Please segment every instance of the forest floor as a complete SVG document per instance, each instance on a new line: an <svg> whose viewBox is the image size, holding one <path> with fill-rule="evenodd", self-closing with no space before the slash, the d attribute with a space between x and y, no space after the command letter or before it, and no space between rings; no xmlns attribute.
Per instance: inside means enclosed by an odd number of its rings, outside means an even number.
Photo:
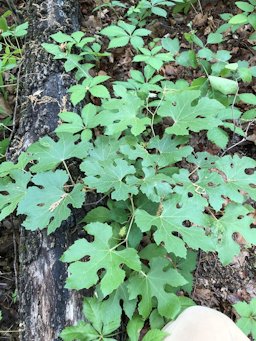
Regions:
<svg viewBox="0 0 256 341"><path fill-rule="evenodd" d="M194 276L194 285L191 297L197 304L214 308L223 312L233 319L236 317L231 305L243 299L249 302L251 298L256 297L256 248L242 250L232 264L224 267L219 261L216 254L200 252ZM19 238L19 227L20 221L13 215L0 223L0 309L3 313L4 318L0 323L0 340L16 340L19 326L17 307L18 260ZM218 15L226 12L237 14L237 8L232 1L213 1L201 1L202 9L197 6L186 14L169 15L166 19L153 18L149 27L155 37L162 37L169 33L170 38L178 37L182 42L181 46L185 48L188 43L182 35L189 30L188 24L192 22L192 28L197 31L197 36L204 41L209 33L216 30L223 22ZM252 65L256 65L256 53L247 42L249 34L245 25L235 33L230 33L226 40L222 42L222 46L212 45L212 49L216 48L228 50L232 55L232 62L239 60L246 60ZM81 22L82 30L89 32L91 36L98 33L102 28L112 23L113 12L106 7L97 15L92 10L95 6L95 0L81 0ZM102 74L106 73L116 80L127 80L133 56L133 50L128 47L115 50L116 54L112 56L112 62L106 59L101 64ZM168 80L175 81L181 77L189 82L201 75L199 70L175 65L171 63L164 66L160 71ZM198 152L206 151L216 155L220 153L220 149L215 145L209 142L204 134L193 134L191 142ZM227 150L227 154L237 154L254 158L256 154L256 146L254 142L247 141ZM254 82L250 83L245 90L252 93L256 92L255 77ZM241 138L234 134L230 139L229 147L236 144ZM9 101L10 106L14 107L15 97L11 93ZM256 128L251 125L251 134L256 134ZM2 6L0 10L0 15L5 12L6 7ZM237 235L237 242L243 246L243 242ZM24 4L19 2L19 10L23 10ZM121 19L122 13L119 13Z"/></svg>

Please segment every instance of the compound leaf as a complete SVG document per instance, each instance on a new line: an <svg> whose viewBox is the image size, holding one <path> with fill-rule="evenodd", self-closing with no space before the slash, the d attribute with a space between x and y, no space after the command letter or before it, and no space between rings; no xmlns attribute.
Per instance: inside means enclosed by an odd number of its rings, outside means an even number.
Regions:
<svg viewBox="0 0 256 341"><path fill-rule="evenodd" d="M82 190L83 186L82 184L76 184L70 193L69 193L64 190L64 185L68 180L68 176L66 172L62 170L58 170L55 172L51 172L39 173L31 179L36 186L29 187L25 196L20 202L17 209L18 214L24 214L28 215L23 224L24 227L30 230L42 229L48 226L48 233L54 232L61 224L61 222L69 217L71 210L67 207L71 204L74 208L80 208L84 202L85 196Z"/></svg>
<svg viewBox="0 0 256 341"><path fill-rule="evenodd" d="M27 190L27 186L30 180L31 176L30 174L20 170L12 170L9 177L0 178L0 220L2 220L14 211L19 203L26 194Z"/></svg>
<svg viewBox="0 0 256 341"><path fill-rule="evenodd" d="M141 112L144 106L144 101L137 97L133 94L126 93L122 99L112 99L102 105L104 110L99 113L98 118L101 125L106 127L105 135L110 135L119 134L128 128L130 128L131 133L136 136L142 133L151 122L148 117L143 117Z"/></svg>
<svg viewBox="0 0 256 341"><path fill-rule="evenodd" d="M144 272L134 273L128 280L128 288L130 299L135 299L137 296L141 296L140 302L138 308L140 314L145 320L152 311L153 305L152 301L154 297L157 299L158 310L161 315L170 318L174 318L180 310L180 302L178 297L172 293L168 292L166 289L167 286L178 287L187 283L185 279L179 274L177 270L168 267L169 263L166 259L158 257L151 259L149 265L150 267Z"/></svg>
<svg viewBox="0 0 256 341"><path fill-rule="evenodd" d="M168 95L167 101L159 108L158 113L161 117L171 117L173 121L172 126L166 129L166 133L170 134L181 135L189 135L189 131L197 132L201 130L209 130L220 125L221 125L222 121L216 117L219 111L225 107L221 103L214 99L210 99L206 97L200 99L196 105L192 106L192 102L197 99L198 99L200 95L200 91L194 90L185 91L175 94Z"/></svg>
<svg viewBox="0 0 256 341"><path fill-rule="evenodd" d="M204 226L208 221L206 217L203 213L204 207L203 203L194 199L181 201L179 196L175 194L172 198L161 203L156 216L151 215L144 210L137 209L135 215L135 222L141 230L143 232L149 231L153 225L157 227L157 229L154 233L154 239L158 245L164 242L164 246L168 252L171 252L180 257L186 258L187 250L185 246L185 242L190 247L194 249L203 249L206 251L213 250L213 245L211 239L205 235L204 229L198 226ZM192 226L186 228L184 225L188 220ZM182 239L174 235L175 232L182 236Z"/></svg>
<svg viewBox="0 0 256 341"><path fill-rule="evenodd" d="M212 232L215 239L216 249L219 255L221 262L225 265L229 264L233 259L233 257L239 253L240 249L239 244L235 242L233 238L233 234L237 232L242 235L245 240L249 243L256 244L256 230L249 227L253 222L253 218L248 214L252 212L245 207L237 204L231 203L225 208L225 212L223 216L219 219L212 219Z"/></svg>
<svg viewBox="0 0 256 341"><path fill-rule="evenodd" d="M111 190L112 191L111 195L112 199L119 200L125 200L129 198L129 194L137 194L139 189L134 185L132 186L127 184L125 181L126 176L130 174L134 174L135 170L134 166L128 164L127 160L118 159L110 163L111 162L106 161L100 165L96 166L94 162L90 160L85 160L81 166L81 169L85 171L87 175L84 179L85 184L90 187L96 189L100 193L106 193Z"/></svg>
<svg viewBox="0 0 256 341"><path fill-rule="evenodd" d="M128 248L118 251L113 247L111 239L113 234L111 225L98 223L91 223L84 228L89 234L94 236L94 242L89 242L85 239L77 240L64 254L61 261L72 263L69 267L70 276L67 280L67 287L78 290L84 288L89 288L97 283L99 279L98 271L103 269L105 270L102 276L103 277L100 284L100 288L104 296L111 294L116 289L121 285L125 277L125 271L119 266L124 264L130 268L137 271L140 271L140 263L139 258L135 249ZM82 261L80 260L85 257L91 257L86 261Z"/></svg>
<svg viewBox="0 0 256 341"><path fill-rule="evenodd" d="M27 151L31 154L31 159L32 159L38 162L29 169L33 172L42 172L54 169L62 162L68 159L75 157L82 159L86 157L90 144L88 143L81 143L75 144L79 137L68 133L63 133L59 135L59 140L56 142L48 136L44 137L29 147Z"/></svg>

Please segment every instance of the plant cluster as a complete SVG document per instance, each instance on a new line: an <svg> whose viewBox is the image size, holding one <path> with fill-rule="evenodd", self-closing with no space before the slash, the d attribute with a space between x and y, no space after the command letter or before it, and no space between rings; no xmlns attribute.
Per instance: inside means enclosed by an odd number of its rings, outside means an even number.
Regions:
<svg viewBox="0 0 256 341"><path fill-rule="evenodd" d="M251 334L253 337L255 341L256 337L256 298L253 298L249 303L249 304L245 302L239 302L233 305L236 311L240 316L241 317L237 320L237 324L240 329L247 335Z"/></svg>
<svg viewBox="0 0 256 341"><path fill-rule="evenodd" d="M8 93L7 88L10 87L15 86L16 77L12 74L11 70L19 66L22 59L22 51L19 40L25 36L27 32L28 23L24 23L19 25L9 25L8 21L13 13L9 10L0 16L0 93L0 116L3 117L0 124L0 132L3 137L0 142L0 158L3 158L9 143L8 133L11 129L12 123L11 118L8 113L4 104L8 99Z"/></svg>
<svg viewBox="0 0 256 341"><path fill-rule="evenodd" d="M252 204L256 199L255 186L255 160L245 156L225 155L230 133L236 133L246 140L249 126L255 118L255 108L242 112L237 105L240 101L251 105L255 104L255 96L249 93L239 94L239 87L242 82L249 82L251 77L244 79L242 69L246 69L255 77L255 66L230 62L231 54L223 49L213 53L210 46L224 38L221 33L210 33L205 44L192 29L184 36L192 48L181 52L179 39L166 37L150 40L150 30L141 25L151 14L166 16L166 11L161 6L175 6L178 1L139 1L135 7L126 10L127 21L121 21L101 30L100 35L109 38L109 50L129 45L134 50L133 68L127 81L112 81L108 75L98 74L100 59L111 54L102 50L101 38L87 37L82 31L69 35L59 32L50 37L56 42L42 45L56 59L63 60L65 72L73 71L77 84L69 88L71 103L83 106L81 112L60 112L61 123L56 130L57 140L45 136L21 154L16 164L7 161L0 164L0 220L15 212L26 216L22 226L30 230L47 228L49 233L54 232L71 213L72 208L81 208L85 202L87 192L94 191L107 198L107 204L93 209L85 216L82 222L87 235L93 236L91 243L85 238L79 239L65 251L61 259L70 264L66 287L75 290L95 288L95 296L84 300L83 309L87 321L67 328L61 333L62 340L115 340L121 320L127 320L126 333L131 341L137 341L143 327L149 325L151 330L144 336L143 341L163 339L162 325L174 318L186 307L194 303L185 295L176 295L181 291L189 293L192 289L192 273L196 265L196 257L198 249L216 252L223 264L229 264L240 251L240 245L232 238L235 233L241 234L248 245L256 244L256 231L252 227L254 210ZM167 81L159 71L168 62L192 68L202 68L203 76L194 80L190 85L186 80ZM223 157L198 151L190 145L191 138L198 133L203 134L223 151ZM69 171L69 160L79 160L81 174L77 178ZM96 72L94 77L90 71L93 67ZM89 101L97 97L97 104ZM112 5L120 6L117 0Z"/></svg>

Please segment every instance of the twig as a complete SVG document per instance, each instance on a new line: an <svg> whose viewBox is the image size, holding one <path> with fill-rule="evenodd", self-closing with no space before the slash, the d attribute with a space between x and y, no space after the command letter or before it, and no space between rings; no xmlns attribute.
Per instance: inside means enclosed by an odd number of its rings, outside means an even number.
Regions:
<svg viewBox="0 0 256 341"><path fill-rule="evenodd" d="M75 183L67 166L66 162L63 160L62 162L69 176L71 182L74 187L75 185Z"/></svg>
<svg viewBox="0 0 256 341"><path fill-rule="evenodd" d="M201 13L203 14L203 10L202 7L201 2L202 1L198 0L198 4L200 8Z"/></svg>
<svg viewBox="0 0 256 341"><path fill-rule="evenodd" d="M254 120L250 122L247 127L245 133L245 137L240 141L231 146L224 151L221 155L221 157L225 155L228 151L241 144L247 140L247 136L249 128L251 125L252 124L253 124L255 120Z"/></svg>
<svg viewBox="0 0 256 341"><path fill-rule="evenodd" d="M18 105L19 89L20 79L21 69L22 61L19 66L19 69L17 77L17 82L16 91L15 104L13 114L13 127L12 131L10 135L10 141L12 140L15 130L16 121L17 109Z"/></svg>
<svg viewBox="0 0 256 341"><path fill-rule="evenodd" d="M14 257L13 264L15 280L16 294L17 292L17 298L19 298L18 285L18 274L16 265L17 263L17 249L16 242L15 233L13 230L13 243Z"/></svg>

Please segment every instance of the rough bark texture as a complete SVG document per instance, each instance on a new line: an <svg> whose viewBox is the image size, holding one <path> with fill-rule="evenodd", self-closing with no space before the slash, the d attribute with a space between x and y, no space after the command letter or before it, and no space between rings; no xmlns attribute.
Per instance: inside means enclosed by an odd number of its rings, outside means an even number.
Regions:
<svg viewBox="0 0 256 341"><path fill-rule="evenodd" d="M26 150L29 145L37 140L41 136L51 133L57 127L58 118L57 114L67 105L66 92L67 88L70 84L70 75L65 74L60 61L54 61L52 55L48 54L42 47L41 44L47 42L54 42L50 39L50 35L59 31L68 32L72 32L79 29L78 16L79 18L78 5L78 0L31 0L28 6L29 29L25 46L25 52L23 68L24 72L22 79L21 107L19 125L8 152L8 158L15 161L20 152Z"/></svg>
<svg viewBox="0 0 256 341"><path fill-rule="evenodd" d="M15 161L20 153L40 137L50 133L56 128L58 120L58 113L68 105L66 98L66 91L70 83L70 76L65 74L61 65L60 61L54 61L52 57L42 49L41 43L51 41L50 35L60 30L69 33L79 29L78 16L78 0L32 0L28 5L29 29L24 57L21 96L21 106L19 123L8 152L8 159ZM21 226L20 255L20 283L19 294L21 326L22 331L20 337L20 341L48 341L59 340L58 335L64 326L76 323L81 317L81 299L80 294L63 289L67 275L67 268L59 259L63 252L71 242L71 231L76 225L75 217L70 217L52 236L47 236L46 231L33 232L25 231Z"/></svg>

